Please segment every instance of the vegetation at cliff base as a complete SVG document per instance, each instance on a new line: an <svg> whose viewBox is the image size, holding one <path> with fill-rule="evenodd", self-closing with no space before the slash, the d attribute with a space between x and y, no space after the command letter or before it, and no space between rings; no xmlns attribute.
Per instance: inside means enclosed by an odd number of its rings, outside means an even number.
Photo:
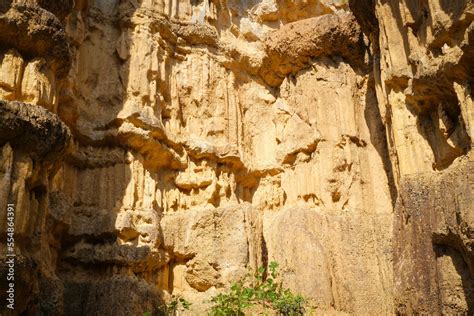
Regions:
<svg viewBox="0 0 474 316"><path fill-rule="evenodd" d="M302 296L298 294L294 294L291 290L284 288L282 282L278 281L279 277L278 270L278 263L272 261L267 268L260 267L252 278L247 277L233 284L228 291L217 295L211 298L212 305L208 314L210 316L225 316L266 315L293 316L304 315L309 302ZM181 311L189 310L191 303L181 297L173 297L169 304L160 307L160 314L167 316L175 316L179 315ZM144 316L151 316L151 313L145 313Z"/></svg>
<svg viewBox="0 0 474 316"><path fill-rule="evenodd" d="M242 280L233 284L228 292L217 295L211 299L212 305L209 316L237 316L246 315L246 311L250 309L255 309L263 311L264 315L268 313L285 316L291 316L304 315L306 309L307 301L303 296L292 293L289 289L284 289L281 282L277 281L278 275L277 269L279 265L275 262L269 263L269 272L264 267L260 267L252 280L248 281Z"/></svg>
<svg viewBox="0 0 474 316"><path fill-rule="evenodd" d="M168 304L164 305L161 306L158 312L159 315L168 316L178 316L180 311L184 311L189 310L189 309L192 304L192 303L181 297L177 296L173 296L171 300ZM154 315L150 312L145 312L143 316L151 316Z"/></svg>

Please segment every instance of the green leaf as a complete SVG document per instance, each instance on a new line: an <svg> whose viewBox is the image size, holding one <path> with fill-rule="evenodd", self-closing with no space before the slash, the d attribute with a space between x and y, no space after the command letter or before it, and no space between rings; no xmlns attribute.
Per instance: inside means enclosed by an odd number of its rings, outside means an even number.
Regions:
<svg viewBox="0 0 474 316"><path fill-rule="evenodd" d="M278 267L279 266L277 262L273 261L269 264L270 269L276 270Z"/></svg>
<svg viewBox="0 0 474 316"><path fill-rule="evenodd" d="M211 298L212 306L208 315L215 316L240 316L245 315L244 311L248 308L256 304L261 305L266 311L270 305L274 313L269 313L286 316L293 316L304 315L307 302L301 295L295 295L289 289L283 288L282 283L276 281L278 274L278 265L275 261L269 264L270 275L264 280L265 267L260 267L254 276L254 280L246 283L245 278L233 284L228 292L219 294ZM185 303L180 299L181 304L186 308ZM245 285L249 283L249 286Z"/></svg>

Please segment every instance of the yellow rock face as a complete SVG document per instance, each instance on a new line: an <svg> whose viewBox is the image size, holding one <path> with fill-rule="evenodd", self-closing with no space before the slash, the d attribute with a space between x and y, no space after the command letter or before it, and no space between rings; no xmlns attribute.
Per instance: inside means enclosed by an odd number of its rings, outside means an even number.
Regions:
<svg viewBox="0 0 474 316"><path fill-rule="evenodd" d="M22 76L24 69L24 62L21 56L14 50L10 50L5 53L1 56L0 77L0 88L1 98L7 100L13 100L20 97L20 91Z"/></svg>
<svg viewBox="0 0 474 316"><path fill-rule="evenodd" d="M7 204L14 204L17 211L15 219L17 266L17 311L34 314L95 315L140 315L148 311L155 312L175 294L193 302L189 315L205 315L211 297L226 290L234 282L275 260L279 263L283 285L309 298L319 314L381 315L410 314L471 314L474 307L474 283L472 146L474 137L473 85L473 5L468 1L405 1L265 0L261 1L209 0L47 1L37 0L0 3L0 233L6 234ZM0 264L2 279L8 268Z"/></svg>

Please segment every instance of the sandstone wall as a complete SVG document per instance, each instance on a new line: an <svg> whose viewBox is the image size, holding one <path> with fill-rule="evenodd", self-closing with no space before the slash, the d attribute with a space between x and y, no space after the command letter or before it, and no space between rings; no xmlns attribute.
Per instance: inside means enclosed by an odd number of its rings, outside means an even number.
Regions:
<svg viewBox="0 0 474 316"><path fill-rule="evenodd" d="M472 128L473 32L474 7L472 1L351 1L350 5L371 41L375 82L379 109L386 129L391 161L398 193L395 209L393 244L394 301L396 314L460 315L472 313L474 307L472 245L473 188L472 171L473 160L472 147L473 132Z"/></svg>
<svg viewBox="0 0 474 316"><path fill-rule="evenodd" d="M6 203L16 205L17 312L75 315L139 315L153 310L176 294L192 301L191 315L205 314L209 299L257 267L276 260L280 264L283 284L311 299L319 312L365 315L410 314L463 314L473 312L474 297L472 237L472 142L474 118L472 103L472 33L473 5L467 1L407 1L265 0L261 1L203 0L93 0L63 1L0 1L0 231L5 234ZM7 268L2 262L0 275L4 281ZM4 302L4 282L0 298Z"/></svg>

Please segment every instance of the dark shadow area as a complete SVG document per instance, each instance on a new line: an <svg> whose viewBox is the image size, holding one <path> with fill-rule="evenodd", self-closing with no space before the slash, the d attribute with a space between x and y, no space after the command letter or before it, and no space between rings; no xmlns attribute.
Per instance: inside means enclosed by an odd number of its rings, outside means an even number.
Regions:
<svg viewBox="0 0 474 316"><path fill-rule="evenodd" d="M453 20L458 20L463 13L464 13L466 6L469 2L468 0L441 0L440 3L442 10L453 18Z"/></svg>
<svg viewBox="0 0 474 316"><path fill-rule="evenodd" d="M412 31L414 35L418 38L421 43L425 44L427 40L427 25L431 23L431 18L429 9L429 5L427 0L422 0L418 1L408 1L404 3L410 12L414 22L406 24Z"/></svg>
<svg viewBox="0 0 474 316"><path fill-rule="evenodd" d="M474 280L462 255L458 250L450 246L435 243L434 247L437 263L439 291L440 300L442 305L443 314L450 315L459 314L474 315Z"/></svg>
<svg viewBox="0 0 474 316"><path fill-rule="evenodd" d="M41 246L46 236L44 231L46 218L48 211L48 198L49 177L53 177L60 165L62 157L67 150L71 136L69 129L61 122L58 116L39 106L15 101L0 101L0 148L4 146L12 147L10 158L0 156L0 160L5 159L10 163L2 161L1 180L1 192L0 231L2 235L0 241L1 247L0 262L0 299L6 303L7 287L10 282L6 282L9 273L11 283L15 284L15 312L20 313L28 309L34 309L37 304L38 290L43 284L41 277L45 276L41 264ZM13 267L7 264L8 254L15 253ZM10 223L14 223L12 235L8 236L7 219ZM9 311L4 303L0 308L0 312L9 315ZM7 202L12 204L11 215L7 215ZM7 244L13 250L7 251ZM2 154L8 153L3 147Z"/></svg>
<svg viewBox="0 0 474 316"><path fill-rule="evenodd" d="M0 0L0 14L2 14L9 10L10 6L11 8L12 0Z"/></svg>
<svg viewBox="0 0 474 316"><path fill-rule="evenodd" d="M427 141L433 153L435 160L433 167L436 170L443 170L450 166L456 158L467 153L470 148L470 141L461 117L460 108L456 97L454 102L449 98L443 99L450 101L445 101L441 98L437 102L428 100L426 101L420 101L414 105L412 100L407 99L407 108L417 119L417 128L419 132ZM428 109L422 112L419 111L419 104L429 104ZM440 91L447 91L450 89L444 89Z"/></svg>
<svg viewBox="0 0 474 316"><path fill-rule="evenodd" d="M394 208L396 203L398 194L392 164L389 153L387 137L388 134L386 129L390 127L384 125L382 119L378 104L377 98L375 92L375 81L373 72L369 72L368 86L366 93L364 112L364 117L370 132L370 139L372 144L381 158L383 163L384 170L387 176L388 183L389 187L392 204ZM378 59L373 58L373 62L379 62Z"/></svg>
<svg viewBox="0 0 474 316"><path fill-rule="evenodd" d="M362 28L363 32L367 35L373 34L373 39L377 41L374 49L378 49L379 24L376 15L375 5L376 1L374 0L350 0L349 3L350 9L356 17L357 21Z"/></svg>
<svg viewBox="0 0 474 316"><path fill-rule="evenodd" d="M156 255L147 244L138 246L139 233L132 222L119 223L125 227L117 228L118 215L126 212L123 205L115 204L126 196L129 183L135 180L129 165L117 152L128 145L120 140L109 136L97 142L90 139L79 129L72 129L76 142L75 150L68 156L64 165L64 187L53 193L50 204L51 212L46 230L50 235L50 246L57 277L60 278L62 310L50 305L46 287L40 288L40 298L35 311L47 315L58 313L66 315L140 315L146 312L156 313L162 304L162 292L155 286L159 273L157 266L149 266ZM68 40L79 72L75 78L78 82L73 89L63 91L59 99L59 115L71 128L77 126L79 116L89 109L100 112L101 116L86 114L93 128L98 134L116 129L118 125L110 124L102 126L98 118L115 119L123 108L125 100L125 91L129 85L130 66L129 59L124 60L117 54L115 45L123 35L125 42L131 42L133 26L128 20L138 8L123 1L86 1L74 1L74 9L64 18L72 31ZM65 10L72 6L72 1L40 1L43 6L57 12L62 18ZM111 69L101 72L103 62L108 62ZM113 29L118 28L120 32L105 32L107 28ZM104 54L94 57L94 49ZM137 192L131 203L135 207ZM117 82L117 86L109 87L110 82ZM128 57L131 52L124 52ZM107 61L100 60L107 57Z"/></svg>

